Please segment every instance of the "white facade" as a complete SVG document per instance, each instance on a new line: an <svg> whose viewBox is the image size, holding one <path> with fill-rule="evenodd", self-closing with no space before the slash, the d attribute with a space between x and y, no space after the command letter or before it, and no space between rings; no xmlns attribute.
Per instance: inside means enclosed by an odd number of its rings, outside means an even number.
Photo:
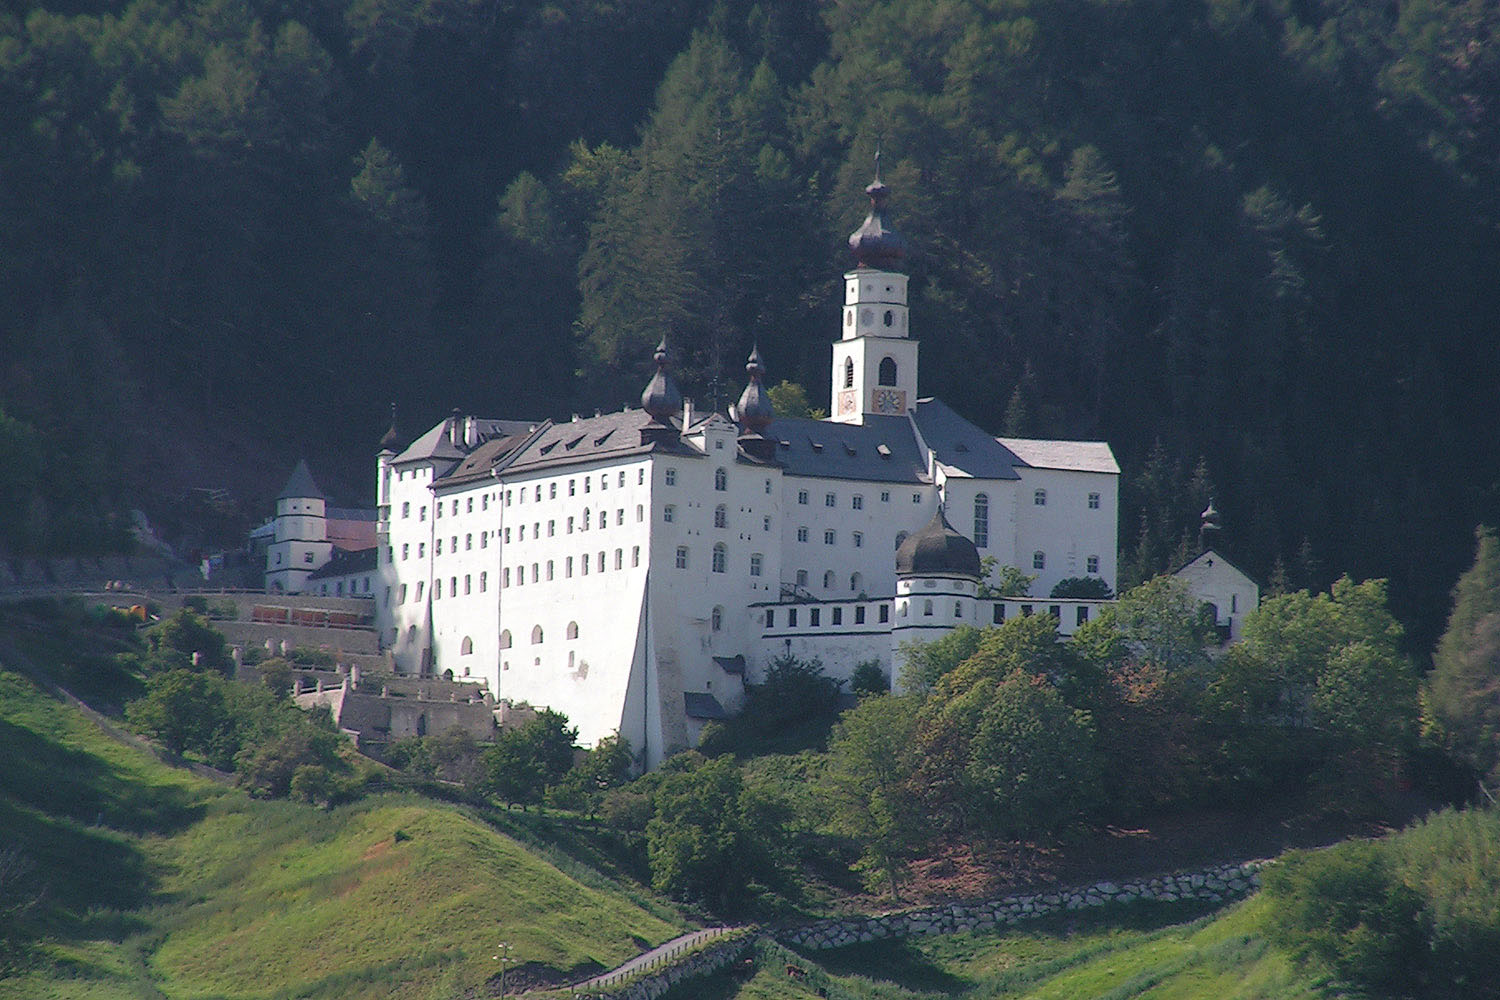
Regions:
<svg viewBox="0 0 1500 1000"><path fill-rule="evenodd" d="M381 639L402 672L485 680L496 698L554 708L567 714L587 745L618 730L650 767L694 741L704 720L739 707L746 677L753 682L776 655L816 656L835 678L872 658L890 672L901 640L939 634L960 621L982 624L1056 605L1066 635L1090 602L979 599L974 580L955 580L927 616L922 581L897 581L894 551L943 504L957 530L974 533L979 552L1038 576L1032 594L1046 595L1061 578L1092 575L1115 587L1118 468L1104 443L996 440L940 402L917 397L917 342L910 336L906 275L863 265L846 274L842 328L833 349L830 420L783 419L740 426L724 415L628 410L564 423L487 420L453 414L404 449L382 451L377 468L379 550L376 613Z"/></svg>
<svg viewBox="0 0 1500 1000"><path fill-rule="evenodd" d="M1256 582L1212 549L1208 549L1176 571L1174 575L1186 582L1189 591L1198 602L1210 606L1224 642L1235 642L1241 638L1244 617L1259 607L1260 589Z"/></svg>

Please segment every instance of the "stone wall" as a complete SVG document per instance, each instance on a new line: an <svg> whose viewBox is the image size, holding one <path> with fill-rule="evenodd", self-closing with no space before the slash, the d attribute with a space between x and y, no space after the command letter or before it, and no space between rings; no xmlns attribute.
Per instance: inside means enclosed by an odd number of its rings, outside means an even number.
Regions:
<svg viewBox="0 0 1500 1000"><path fill-rule="evenodd" d="M748 931L730 940L717 942L680 955L668 955L646 970L622 976L620 982L595 982L568 992L581 1000L654 1000L680 981L715 972L744 955L757 940L757 933Z"/></svg>
<svg viewBox="0 0 1500 1000"><path fill-rule="evenodd" d="M1054 913L1140 900L1171 902L1187 900L1223 902L1246 895L1259 886L1259 870L1265 862L1253 861L1242 864L1219 866L1195 872L1180 873L1120 883L1103 881L1079 888L1013 896L987 902L946 904L874 916L827 920L777 934L782 943L808 950L821 950L887 938L987 930L1012 925Z"/></svg>

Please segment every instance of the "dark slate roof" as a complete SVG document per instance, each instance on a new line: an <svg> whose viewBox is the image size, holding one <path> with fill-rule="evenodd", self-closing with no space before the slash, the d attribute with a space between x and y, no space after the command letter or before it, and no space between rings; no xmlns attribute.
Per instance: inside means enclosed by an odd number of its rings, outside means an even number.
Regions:
<svg viewBox="0 0 1500 1000"><path fill-rule="evenodd" d="M466 455L466 450L452 444L449 433L449 418L443 420L419 437L392 461L399 463L424 460L460 460ZM537 421L478 418L476 428L481 441L527 432L538 425Z"/></svg>
<svg viewBox="0 0 1500 1000"><path fill-rule="evenodd" d="M325 496L315 483L305 460L303 459L298 462L277 499L304 498L325 499Z"/></svg>
<svg viewBox="0 0 1500 1000"><path fill-rule="evenodd" d="M693 692L685 692L683 696L686 716L702 720L720 720L729 718L729 714L713 696L705 693Z"/></svg>
<svg viewBox="0 0 1500 1000"><path fill-rule="evenodd" d="M1014 467L1027 465L1014 452L939 400L930 398L917 401L915 420L923 439L944 465L961 470L974 478L1007 480L1020 478Z"/></svg>
<svg viewBox="0 0 1500 1000"><path fill-rule="evenodd" d="M946 520L943 510L940 506L927 525L906 538L896 553L896 571L898 576L946 576L959 575L976 578L982 577L980 558L974 543L951 526Z"/></svg>
<svg viewBox="0 0 1500 1000"><path fill-rule="evenodd" d="M377 566L377 547L355 550L343 550L335 549L331 559L321 567L308 576L308 580L317 580L362 573L373 572Z"/></svg>
<svg viewBox="0 0 1500 1000"><path fill-rule="evenodd" d="M920 483L928 481L925 459L918 445L910 423L906 417L866 415L863 424L848 424L802 418L780 418L771 423L764 435L778 441L777 458L789 475L794 475L896 483Z"/></svg>
<svg viewBox="0 0 1500 1000"><path fill-rule="evenodd" d="M439 481L443 486L490 475L498 469L509 473L544 469L655 452L667 452L700 457L700 450L673 437L668 441L642 441L641 430L654 426L651 415L642 410L626 410L562 423L546 423L515 443L493 442L492 448L483 445Z"/></svg>

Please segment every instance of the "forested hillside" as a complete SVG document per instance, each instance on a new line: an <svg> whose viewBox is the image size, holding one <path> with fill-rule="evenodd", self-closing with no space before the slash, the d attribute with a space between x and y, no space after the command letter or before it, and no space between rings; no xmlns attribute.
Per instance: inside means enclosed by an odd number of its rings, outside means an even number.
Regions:
<svg viewBox="0 0 1500 1000"><path fill-rule="evenodd" d="M1500 9L1484 0L1383 3L1304 0L848 0L835 4L691 0L196 0L11 0L0 19L0 374L1 446L27 458L0 495L23 511L0 543L10 548L99 544L101 535L62 526L128 501L165 513L191 487L226 487L252 513L302 452L351 500L368 491L369 459L393 399L411 433L456 405L492 414L554 416L627 402L645 381L649 347L665 332L679 351L689 392L723 404L740 388L742 358L757 338L775 378L803 382L819 404L836 323L842 236L858 224L877 145L900 226L916 247L913 321L924 344L923 387L995 432L1108 438L1126 469L1121 540L1132 577L1167 567L1212 491L1223 512L1234 557L1259 576L1319 587L1338 574L1391 577L1394 604L1424 648L1440 627L1476 522L1500 515L1493 405L1500 392Z"/></svg>

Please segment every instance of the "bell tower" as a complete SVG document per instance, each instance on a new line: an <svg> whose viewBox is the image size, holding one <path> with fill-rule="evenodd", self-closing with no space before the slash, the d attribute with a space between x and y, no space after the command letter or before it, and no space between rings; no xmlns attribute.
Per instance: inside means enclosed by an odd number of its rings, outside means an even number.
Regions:
<svg viewBox="0 0 1500 1000"><path fill-rule="evenodd" d="M865 415L905 415L916 405L918 344L909 334L908 276L899 270L906 252L906 240L887 225L885 215L890 189L880 180L880 156L877 152L875 179L866 189L872 206L865 222L848 239L857 266L846 273L841 338L834 344L829 415L837 422L863 423Z"/></svg>

